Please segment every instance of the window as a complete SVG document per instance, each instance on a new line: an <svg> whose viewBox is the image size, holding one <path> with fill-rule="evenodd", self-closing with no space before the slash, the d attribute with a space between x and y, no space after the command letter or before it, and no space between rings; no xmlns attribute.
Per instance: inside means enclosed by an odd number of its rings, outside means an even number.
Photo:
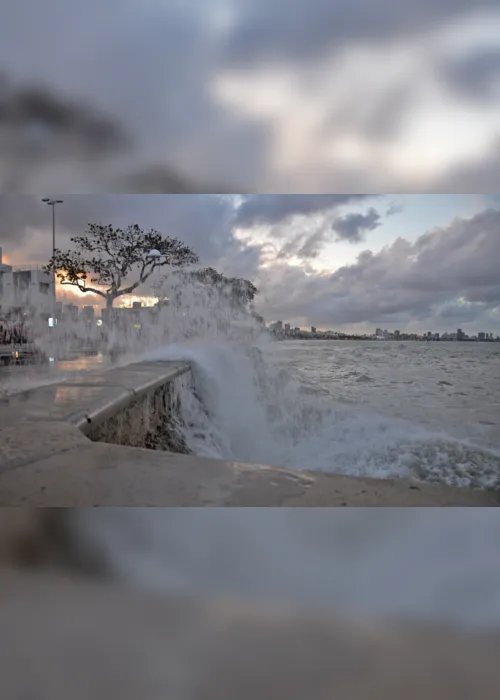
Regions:
<svg viewBox="0 0 500 700"><path fill-rule="evenodd" d="M39 283L39 290L41 294L48 295L49 293L50 288L50 284L46 283Z"/></svg>

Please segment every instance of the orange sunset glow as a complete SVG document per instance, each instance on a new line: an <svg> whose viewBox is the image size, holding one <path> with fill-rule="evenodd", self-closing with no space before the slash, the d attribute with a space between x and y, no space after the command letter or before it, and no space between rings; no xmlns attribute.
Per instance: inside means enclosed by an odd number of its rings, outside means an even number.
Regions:
<svg viewBox="0 0 500 700"><path fill-rule="evenodd" d="M82 293L77 287L70 285L63 285L58 279L56 287L57 298L64 303L73 303L79 306L92 306L100 308L105 306L104 299L92 293ZM126 307L130 306L135 302L140 302L144 306L153 306L157 301L157 297L134 295L126 295L119 298L116 302L116 307Z"/></svg>

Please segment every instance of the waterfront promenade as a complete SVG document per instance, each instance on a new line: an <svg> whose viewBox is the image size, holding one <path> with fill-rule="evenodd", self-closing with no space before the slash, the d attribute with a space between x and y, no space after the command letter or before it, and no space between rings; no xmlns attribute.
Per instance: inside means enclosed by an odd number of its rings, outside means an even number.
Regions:
<svg viewBox="0 0 500 700"><path fill-rule="evenodd" d="M205 458L145 447L154 431L160 430L165 417L157 413L165 395L180 377L190 375L190 364L182 362L142 362L106 371L98 370L8 397L0 400L0 506L259 506L498 506L500 502L497 492L455 488L437 484L423 484L401 479L386 480L341 476L314 472L314 464L306 464L303 471ZM131 441L130 432L135 424L144 434Z"/></svg>

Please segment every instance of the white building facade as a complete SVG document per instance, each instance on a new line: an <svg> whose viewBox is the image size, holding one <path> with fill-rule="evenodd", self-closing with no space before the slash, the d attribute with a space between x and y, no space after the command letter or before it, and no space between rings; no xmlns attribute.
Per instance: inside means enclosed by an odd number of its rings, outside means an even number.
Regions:
<svg viewBox="0 0 500 700"><path fill-rule="evenodd" d="M48 317L52 315L54 308L54 290L52 276L44 271L40 266L24 266L14 267L3 263L2 251L0 247L0 316L15 311L30 312L42 317Z"/></svg>

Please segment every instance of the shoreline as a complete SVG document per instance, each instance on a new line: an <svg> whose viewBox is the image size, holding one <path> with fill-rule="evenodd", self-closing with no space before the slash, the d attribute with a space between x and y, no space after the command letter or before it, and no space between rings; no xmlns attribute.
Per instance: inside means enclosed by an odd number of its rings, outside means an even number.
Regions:
<svg viewBox="0 0 500 700"><path fill-rule="evenodd" d="M0 399L0 506L93 507L97 506L275 507L397 507L454 506L499 507L500 492L414 482L407 479L385 479L329 474L307 470L301 471L158 450L158 429L170 415L175 401L175 381L192 370L187 362L150 361L95 371ZM168 446L178 448L178 444L170 441Z"/></svg>

